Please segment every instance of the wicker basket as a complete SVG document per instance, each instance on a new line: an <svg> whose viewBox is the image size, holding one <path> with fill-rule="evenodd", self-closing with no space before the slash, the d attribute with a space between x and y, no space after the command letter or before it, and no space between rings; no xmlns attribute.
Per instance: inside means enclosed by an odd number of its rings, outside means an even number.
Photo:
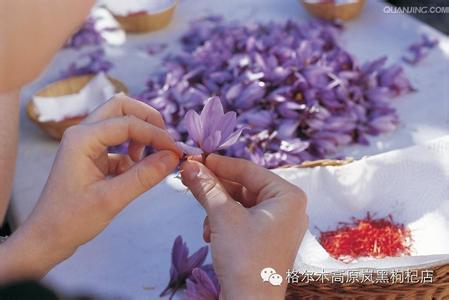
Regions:
<svg viewBox="0 0 449 300"><path fill-rule="evenodd" d="M286 300L307 299L356 299L371 300L410 299L430 300L433 299L449 299L449 264L411 271L416 271L433 270L433 283L418 283L414 284L408 283L384 284L366 283L368 284L352 283L346 283L338 284L315 282L292 284L288 286Z"/></svg>
<svg viewBox="0 0 449 300"><path fill-rule="evenodd" d="M426 267L422 267L415 269L410 269L410 272L414 272L420 274L424 271L433 271L432 283L388 283L390 284L375 283L376 275L373 271L373 282L361 283L357 282L349 283L346 276L345 283L333 283L329 280L320 281L320 280L311 281L309 277L303 274L298 274L297 283L289 283L286 296L286 300L313 299L351 299L370 300L415 299L426 300L449 299L449 263L440 263L442 264ZM327 166L333 166L338 167L352 162L352 159L344 160L321 160L304 163L296 167L305 168Z"/></svg>
<svg viewBox="0 0 449 300"><path fill-rule="evenodd" d="M80 91L93 77L95 75L84 75L80 76L75 76L49 84L41 90L36 93L36 96L49 97L56 97L76 93ZM39 121L39 115L33 101L31 99L27 104L26 110L29 119L53 138L59 140L61 139L64 132L68 127L78 124L83 120L85 116L76 117L56 122L52 121L44 122ZM116 88L116 92L122 92L127 93L128 91L126 86L120 81L109 76L108 78Z"/></svg>
<svg viewBox="0 0 449 300"><path fill-rule="evenodd" d="M152 14L144 13L138 13L125 16L115 15L114 14L114 18L119 22L121 26L126 32L137 33L142 33L159 30L167 26L170 22L173 16L177 3L177 1L175 1L172 6L168 7L167 9L157 13Z"/></svg>
<svg viewBox="0 0 449 300"><path fill-rule="evenodd" d="M346 3L341 4L329 2L311 2L306 0L302 0L303 5L309 13L317 17L327 20L333 20L337 19L344 20L349 20L357 17L361 12L365 4L365 0L356 0Z"/></svg>

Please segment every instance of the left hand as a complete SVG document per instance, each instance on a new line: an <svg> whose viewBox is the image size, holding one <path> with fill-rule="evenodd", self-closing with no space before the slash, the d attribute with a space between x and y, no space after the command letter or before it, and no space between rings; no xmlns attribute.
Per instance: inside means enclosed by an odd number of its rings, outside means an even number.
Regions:
<svg viewBox="0 0 449 300"><path fill-rule="evenodd" d="M147 105L120 94L99 108L80 125L69 128L64 135L49 178L37 205L28 219L10 238L4 245L20 257L23 271L27 273L17 277L40 277L61 261L73 254L76 249L96 236L111 222L114 217L134 199L161 181L175 169L179 162L180 153L172 139L164 128L164 124L159 113ZM128 155L108 154L107 148L127 141L131 141ZM141 154L144 145L151 145L157 152L142 159Z"/></svg>

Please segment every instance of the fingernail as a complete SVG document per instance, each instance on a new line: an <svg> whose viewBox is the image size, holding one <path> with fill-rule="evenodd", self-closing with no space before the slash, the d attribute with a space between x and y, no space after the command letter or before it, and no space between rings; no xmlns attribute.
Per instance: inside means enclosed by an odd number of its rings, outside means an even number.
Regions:
<svg viewBox="0 0 449 300"><path fill-rule="evenodd" d="M139 155L139 159L142 160L144 158L145 154L145 147L143 147L140 151Z"/></svg>
<svg viewBox="0 0 449 300"><path fill-rule="evenodd" d="M179 147L179 142L175 142L175 145L178 151L179 156L180 158L183 157L184 153L184 152L180 146ZM173 137L170 136L173 140L174 141Z"/></svg>
<svg viewBox="0 0 449 300"><path fill-rule="evenodd" d="M182 175L187 181L191 181L195 180L200 172L200 170L197 164L192 162L188 162L184 163Z"/></svg>

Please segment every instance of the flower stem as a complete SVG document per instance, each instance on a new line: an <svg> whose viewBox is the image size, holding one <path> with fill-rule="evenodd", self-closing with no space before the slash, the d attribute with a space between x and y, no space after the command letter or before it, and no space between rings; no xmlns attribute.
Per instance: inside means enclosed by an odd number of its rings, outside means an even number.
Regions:
<svg viewBox="0 0 449 300"><path fill-rule="evenodd" d="M210 153L205 153L205 152L201 154L202 158L202 163L205 164L206 160Z"/></svg>

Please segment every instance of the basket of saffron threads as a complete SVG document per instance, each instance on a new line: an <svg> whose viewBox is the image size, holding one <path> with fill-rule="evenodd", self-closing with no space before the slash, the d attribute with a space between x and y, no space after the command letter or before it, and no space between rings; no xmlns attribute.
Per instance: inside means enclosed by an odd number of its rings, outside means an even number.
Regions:
<svg viewBox="0 0 449 300"><path fill-rule="evenodd" d="M412 238L410 229L403 224L394 222L392 215L382 218L375 218L368 212L365 218L360 219L353 217L351 222L340 222L335 230L325 231L320 231L319 242L328 253L336 259L348 263L362 257L380 258L389 257L407 256L411 255Z"/></svg>

